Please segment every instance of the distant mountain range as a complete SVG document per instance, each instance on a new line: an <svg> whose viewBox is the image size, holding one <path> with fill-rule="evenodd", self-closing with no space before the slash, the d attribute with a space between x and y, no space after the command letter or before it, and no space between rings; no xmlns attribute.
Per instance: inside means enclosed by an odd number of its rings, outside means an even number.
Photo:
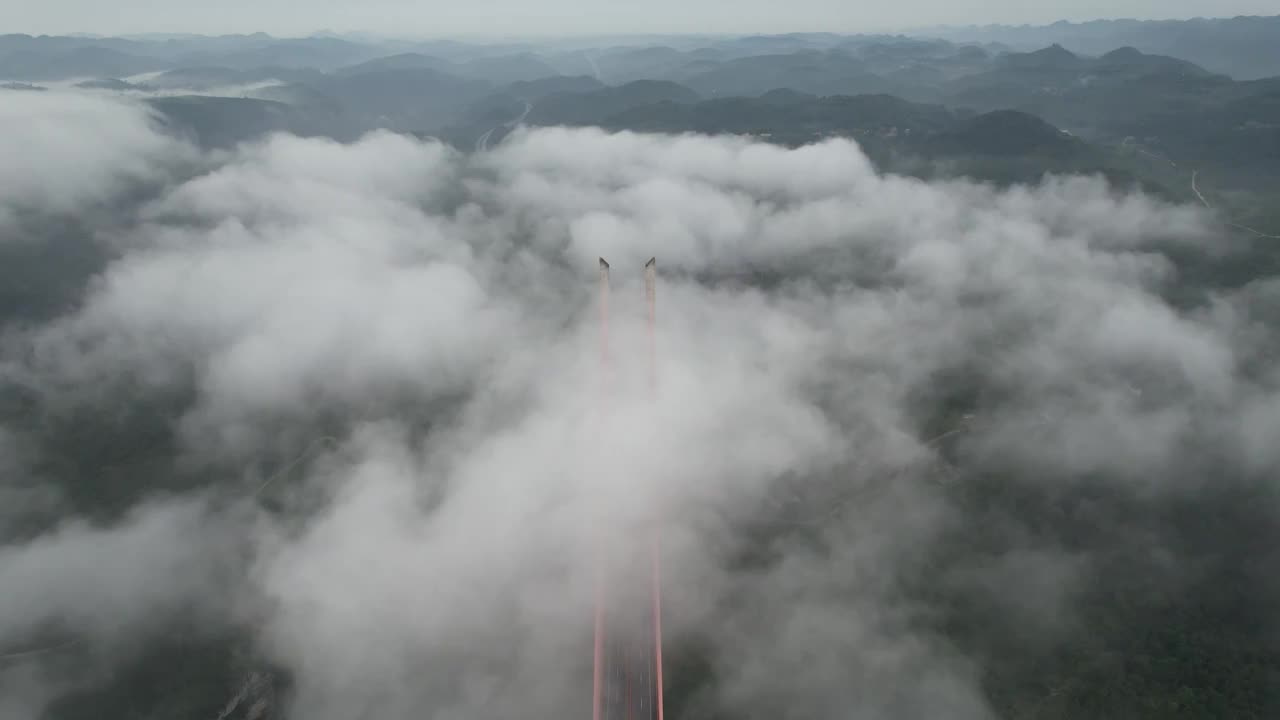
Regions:
<svg viewBox="0 0 1280 720"><path fill-rule="evenodd" d="M1280 15L1275 16L1155 21L1123 20L1101 20L1081 23L1059 22L1045 26L1008 26L996 25L921 29L920 34L962 42L999 43L1026 50L1057 43L1074 52L1097 55L1118 47L1131 46L1148 53L1171 55L1191 61L1212 71L1247 80L1280 75Z"/></svg>
<svg viewBox="0 0 1280 720"><path fill-rule="evenodd" d="M447 40L415 41L382 39L360 34L319 33L307 38L278 38L262 33L216 36L170 34L121 37L0 35L0 79L28 81L129 75L188 66L222 66L242 69L263 66L304 67L328 70L401 54L431 56L433 69L447 69L439 63L475 63L460 73L502 82L496 75L522 65L530 75L553 67L559 74L590 74L610 84L665 77L683 65L686 72L698 72L691 62L706 61L710 71L716 63L768 55L881 48L863 55L863 61L892 61L901 52L917 56L923 50L947 51L953 44L978 45L993 53L1008 50L1031 50L1055 44L1079 54L1100 55L1119 47L1131 46L1143 52L1178 57L1241 80L1280 75L1280 20L1279 16L1169 21L1115 20L1035 26L984 26L925 28L911 35L845 35L830 33L798 33L762 36L664 36L548 42L474 43ZM486 67L496 58L497 68Z"/></svg>
<svg viewBox="0 0 1280 720"><path fill-rule="evenodd" d="M207 145L225 146L275 130L350 140L376 127L440 138L468 150L493 145L517 125L598 125L612 129L751 134L777 143L800 144L832 136L854 137L881 165L919 174L943 168L1001 182L1034 180L1044 172L1094 172L1191 200L1187 167L1227 196L1280 197L1280 77L1258 77L1280 60L1280 18L1237 18L1229 20L1145 23L1117 21L1024 28L950 28L934 30L936 37L811 33L723 38L677 37L599 46L578 42L480 45L449 41L413 42L332 36L282 40L264 34L117 38L0 36L0 92L32 91L62 83L81 90L146 96L173 131Z"/></svg>

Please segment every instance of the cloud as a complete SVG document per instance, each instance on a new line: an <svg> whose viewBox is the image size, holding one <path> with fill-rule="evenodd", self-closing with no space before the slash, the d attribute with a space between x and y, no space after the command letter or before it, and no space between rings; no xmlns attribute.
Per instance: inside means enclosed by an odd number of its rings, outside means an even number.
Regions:
<svg viewBox="0 0 1280 720"><path fill-rule="evenodd" d="M1276 337L1260 318L1274 311L1274 292L1220 292L1210 306L1176 306L1164 294L1181 272L1170 246L1206 254L1218 238L1200 211L1113 192L1097 179L1063 179L1014 190L878 175L854 143L838 140L791 150L734 139L549 129L517 132L491 153L466 157L436 144L378 132L350 145L278 135L205 160L210 168L130 206L131 228L119 257L90 282L81 307L39 327L11 331L4 371L52 399L76 399L83 411L182 392L190 399L175 423L185 459L236 508L268 477L270 511L213 513L197 499L145 505L107 530L71 520L46 535L2 550L0 572L26 584L0 608L0 635L36 618L71 620L87 632L115 617L142 624L197 596L222 597L201 571L224 561L212 548L248 546L229 595L252 596L261 653L294 675L294 717L470 717L480 713L564 714L585 705L593 547L662 524L671 647L702 646L711 678L699 702L749 715L781 712L890 718L946 712L961 718L988 717L979 661L920 624L924 601L908 592L948 533L966 522L938 467L958 463L961 476L1001 471L1044 489L1085 475L1151 491L1193 480L1182 470L1197 453L1229 452L1231 468L1264 468L1279 378L1250 364ZM1090 559L1050 547L1006 547L956 581L994 596L1005 578L1033 571L1044 610L1006 602L1018 624L1049 634L1048 613L1070 613L1069 587L1086 576ZM38 176L16 196L67 208L107 197L111 179L158 173L167 144L133 110L119 132L158 152L110 159L54 201L55 175ZM655 254L662 270L657 309L657 391L648 392L640 265ZM614 263L608 372L601 371L593 278L597 255ZM945 453L930 439L943 430L953 435Z"/></svg>
<svg viewBox="0 0 1280 720"><path fill-rule="evenodd" d="M141 506L115 527L99 527L79 521L64 524L55 531L27 542L8 545L0 553L0 576L9 590L0 604L0 641L6 646L24 640L38 628L61 625L74 633L84 632L99 638L115 635L124 636L145 626L154 616L201 604L206 597L225 601L206 560L217 554L219 543L225 540L195 501Z"/></svg>
<svg viewBox="0 0 1280 720"><path fill-rule="evenodd" d="M155 501L136 507L116 523L96 523L78 519L66 519L53 530L25 540L13 540L0 547L0 580L7 589L0 605L0 712L6 717L37 717L52 702L69 693L109 681L114 672L141 656L150 644L238 625L251 600L237 578L243 575L234 523L210 510L201 496L179 500ZM42 520L49 512L41 506L36 517Z"/></svg>
<svg viewBox="0 0 1280 720"><path fill-rule="evenodd" d="M0 174L0 240L20 237L15 228L22 213L36 211L47 213L83 213L95 206L126 195L132 186L162 177L167 168L190 157L185 148L152 129L148 112L141 105L67 93L26 93L22 98L7 98L0 108L0 132L7 152Z"/></svg>

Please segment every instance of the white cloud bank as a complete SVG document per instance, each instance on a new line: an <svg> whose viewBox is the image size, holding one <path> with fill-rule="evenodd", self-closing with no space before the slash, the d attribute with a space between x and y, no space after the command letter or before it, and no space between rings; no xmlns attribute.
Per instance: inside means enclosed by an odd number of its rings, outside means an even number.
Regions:
<svg viewBox="0 0 1280 720"><path fill-rule="evenodd" d="M0 604L0 647L50 616L99 638L104 616L141 621L195 595L220 606L252 598L262 653L295 673L294 718L568 715L588 707L590 547L601 524L615 537L663 517L671 644L696 636L708 644L718 692L698 700L746 716L988 718L972 664L916 629L897 583L953 518L930 473L921 402L947 373L965 372L984 395L963 452L1044 479L1096 471L1157 486L1174 481L1189 439L1209 438L1253 469L1278 461L1280 378L1244 371L1275 336L1251 323L1274 293L1220 298L1216 310L1178 310L1161 297L1176 269L1161 248L1211 246L1215 232L1199 211L1111 193L1099 180L1075 178L1004 191L962 182L931 183L877 174L855 144L842 140L791 150L729 138L671 137L550 129L518 132L491 153L470 157L400 136L375 133L350 146L281 136L239 148L137 208L121 254L88 287L81 307L51 323L10 335L5 372L56 397L122 403L191 383L195 400L179 421L185 450L225 475L267 453L299 452L337 417L338 447L281 483L289 512L204 521L204 504L145 506L110 529L71 525L0 550L0 587L24 586ZM48 118L44 130L0 134L25 170L0 169L1 214L32 204L64 211L109 198L120 179L162 175L171 155L190 152L155 134L143 113L123 105L51 96L0 116ZM823 509L811 542L783 541L756 572L733 570L742 530L777 504L783 483ZM659 259L658 393L646 394L639 269L650 255ZM597 255L614 263L611 386L602 384L592 283ZM202 585L200 569L225 564L235 545L252 558L231 588ZM827 502L889 475L894 483L843 507Z"/></svg>

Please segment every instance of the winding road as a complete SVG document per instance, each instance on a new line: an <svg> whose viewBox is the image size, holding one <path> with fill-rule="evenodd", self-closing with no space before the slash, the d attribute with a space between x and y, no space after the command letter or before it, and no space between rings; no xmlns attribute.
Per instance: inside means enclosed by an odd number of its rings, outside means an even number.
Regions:
<svg viewBox="0 0 1280 720"><path fill-rule="evenodd" d="M1280 239L1280 235L1267 234L1250 227L1239 224L1230 220L1224 219L1224 223L1229 226L1237 229L1245 231L1259 238L1276 239ZM1191 183L1192 191L1207 209L1214 210L1213 206L1210 204L1201 192L1197 184L1198 170L1193 170L1191 177Z"/></svg>
<svg viewBox="0 0 1280 720"><path fill-rule="evenodd" d="M1121 141L1121 147L1130 147L1143 154L1163 162L1167 162L1172 167L1177 167L1176 162L1146 150L1137 143L1130 136ZM1223 223L1230 227L1247 232L1259 238L1280 239L1280 235L1268 234L1247 226L1242 225L1223 217ZM1197 181L1199 170L1195 169L1191 171L1190 183L1192 192L1207 209L1217 211L1207 200L1199 188Z"/></svg>
<svg viewBox="0 0 1280 720"><path fill-rule="evenodd" d="M514 119L504 124L490 129L480 136L477 140L475 148L475 152L484 152L488 150L489 141L494 133L499 130L505 128L513 128L523 122L533 108L533 104L526 100L524 109L520 115Z"/></svg>

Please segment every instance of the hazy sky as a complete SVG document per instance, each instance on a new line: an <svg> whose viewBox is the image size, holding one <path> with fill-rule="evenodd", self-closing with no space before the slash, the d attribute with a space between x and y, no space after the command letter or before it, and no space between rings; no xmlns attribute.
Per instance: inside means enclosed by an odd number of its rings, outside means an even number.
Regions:
<svg viewBox="0 0 1280 720"><path fill-rule="evenodd" d="M1185 18L1198 16L1269 15L1277 13L1275 0L1044 0L1032 3L1021 0L900 0L890 3L849 0L649 0L640 3L627 0L311 0L224 0L215 3L204 0L117 0L108 3L97 0L0 0L0 13L6 32L46 33L90 32L94 33L177 32L221 33L263 31L281 35L301 35L324 29L422 35L469 34L493 35L676 32L878 31L933 24L1046 23L1061 19L1076 20L1122 17L1149 18Z"/></svg>

